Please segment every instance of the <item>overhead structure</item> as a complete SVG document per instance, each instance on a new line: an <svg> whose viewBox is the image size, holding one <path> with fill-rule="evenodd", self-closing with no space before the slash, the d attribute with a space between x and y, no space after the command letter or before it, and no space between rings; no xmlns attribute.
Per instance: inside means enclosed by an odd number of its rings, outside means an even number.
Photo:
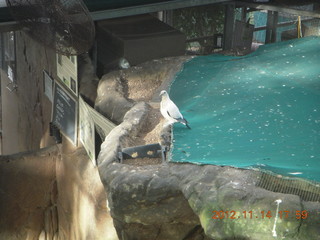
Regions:
<svg viewBox="0 0 320 240"><path fill-rule="evenodd" d="M90 10L92 18L95 20L100 20L128 16L136 15L155 12L169 10L184 8L189 7L194 7L204 5L223 3L231 3L234 1L226 0L168 0L164 1L158 0L142 0L130 1L126 0L122 1L105 1L105 3L101 3L101 1L97 0L89 1L91 0L84 0ZM99 4L101 7L97 8Z"/></svg>
<svg viewBox="0 0 320 240"><path fill-rule="evenodd" d="M55 0L51 1L47 0L21 0L0 0L0 32L10 31L19 29L20 23L34 36L40 36L45 45L50 46L55 45L51 42L54 30L58 33L55 35L57 43L54 47L61 53L65 52L69 55L80 53L82 49L87 49L94 37L94 29L92 20L97 21L121 17L138 15L182 8L213 4L226 4L226 18L223 49L231 49L233 39L235 16L234 8L243 8L245 13L254 10L268 10L268 23L265 27L267 31L266 43L273 42L275 38L275 31L278 12L308 17L320 18L320 12L314 9L310 10L304 10L296 6L312 3L316 6L319 6L316 0L300 1L291 1L281 0L275 1L239 0L235 1L227 0L82 0ZM15 8L13 15L18 22L15 22L4 3L7 2L9 7L10 6ZM71 48L79 49L73 52ZM58 13L53 13L54 8ZM38 6L30 8L30 5ZM80 11L75 11L75 7ZM261 30L255 28L254 31ZM85 38L85 42L80 40ZM27 6L29 10L26 12Z"/></svg>
<svg viewBox="0 0 320 240"><path fill-rule="evenodd" d="M259 10L265 10L270 11L279 12L300 16L311 17L320 18L320 12L304 10L297 8L293 8L292 5L279 5L268 3L263 4L259 3L248 2L242 1L234 1L237 7L244 7L251 8ZM300 5L314 3L311 1L300 1ZM316 1L313 2L316 3Z"/></svg>
<svg viewBox="0 0 320 240"><path fill-rule="evenodd" d="M82 0L89 10L90 14L94 20L110 19L111 18L135 15L166 10L179 9L179 8L192 7L203 5L224 3L229 4L236 4L237 7L244 7L265 10L283 12L305 16L320 17L320 12L315 12L296 9L291 7L294 3L288 5L282 5L269 2L263 3L256 1L245 1L237 0L239 1L223 0L130 0ZM5 1L9 0L0 0L0 22L6 22L6 24L13 21L13 20L5 7L6 6ZM307 3L318 3L315 1L296 1L300 4ZM65 0L64 2L74 2ZM56 1L47 1L51 3ZM286 3L289 1L283 1Z"/></svg>
<svg viewBox="0 0 320 240"><path fill-rule="evenodd" d="M85 4L80 0L35 0L31 1L27 0L7 0L7 5L16 21L22 26L22 30L26 32L30 37L46 46L55 50L59 53L66 55L77 55L87 51L90 49L94 41L95 33L94 23Z"/></svg>
<svg viewBox="0 0 320 240"><path fill-rule="evenodd" d="M228 0L103 0L83 0L84 3L89 10L91 18L95 21L119 17L130 16L154 12L168 10L212 4L223 3L230 3L234 1ZM0 31L6 31L7 29L17 27L16 23L10 14L4 2L10 0L0 0ZM49 10L52 2L57 2L55 1L46 1L51 4L45 7ZM22 1L17 0L14 2L27 2L26 0ZM70 2L74 2L64 0L63 2ZM31 1L35 2L36 0Z"/></svg>

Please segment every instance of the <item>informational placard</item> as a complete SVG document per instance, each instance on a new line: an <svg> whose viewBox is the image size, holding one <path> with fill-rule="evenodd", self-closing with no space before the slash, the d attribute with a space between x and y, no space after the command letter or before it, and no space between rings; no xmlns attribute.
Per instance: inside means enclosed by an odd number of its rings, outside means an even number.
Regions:
<svg viewBox="0 0 320 240"><path fill-rule="evenodd" d="M77 112L78 114L77 105L77 100L74 98L56 81L55 83L53 96L54 96L52 116L52 121L71 142L75 145L77 145Z"/></svg>
<svg viewBox="0 0 320 240"><path fill-rule="evenodd" d="M80 95L79 100L79 124L80 136L80 140L87 152L87 153L91 160L94 165L96 165L95 138L95 127L94 122L90 115L89 108L85 102Z"/></svg>
<svg viewBox="0 0 320 240"><path fill-rule="evenodd" d="M53 80L45 70L43 72L43 76L44 82L43 80L44 88L44 92L46 96L47 96L51 103L52 101L53 103Z"/></svg>
<svg viewBox="0 0 320 240"><path fill-rule="evenodd" d="M79 118L80 140L82 143L94 165L96 166L96 159L99 153L96 147L97 142L96 141L96 132L98 132L101 138L105 138L111 131L116 125L109 120L89 105L83 100L81 96L79 98Z"/></svg>
<svg viewBox="0 0 320 240"><path fill-rule="evenodd" d="M77 96L78 96L78 63L77 56L68 56L57 54L57 75L58 77L65 86L73 93Z"/></svg>

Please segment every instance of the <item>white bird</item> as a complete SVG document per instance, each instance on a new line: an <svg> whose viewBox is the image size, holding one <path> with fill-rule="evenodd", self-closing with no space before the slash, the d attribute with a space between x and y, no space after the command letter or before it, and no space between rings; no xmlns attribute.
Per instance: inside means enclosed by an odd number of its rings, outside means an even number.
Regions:
<svg viewBox="0 0 320 240"><path fill-rule="evenodd" d="M122 58L119 59L118 65L120 69L126 69L130 68L130 64L127 59L126 59L122 57Z"/></svg>
<svg viewBox="0 0 320 240"><path fill-rule="evenodd" d="M176 122L179 122L183 124L189 128L190 129L191 129L187 121L180 112L178 108L175 103L171 100L168 94L164 89L160 94L161 98L160 109L160 111L164 118L168 120L170 125Z"/></svg>

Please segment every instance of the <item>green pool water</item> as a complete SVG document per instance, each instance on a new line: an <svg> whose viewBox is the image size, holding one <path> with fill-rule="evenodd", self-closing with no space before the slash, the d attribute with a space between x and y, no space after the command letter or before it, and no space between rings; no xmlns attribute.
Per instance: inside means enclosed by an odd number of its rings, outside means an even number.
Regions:
<svg viewBox="0 0 320 240"><path fill-rule="evenodd" d="M184 65L183 70L178 73L170 89L170 95L190 124L191 131L181 124L175 124L173 130L173 147L171 151L171 162L188 162L198 164L226 165L243 168L259 168L273 171L278 174L306 178L311 180L320 181L320 37L310 37L300 39L262 46L255 52L249 55L241 57L215 55L195 57Z"/></svg>

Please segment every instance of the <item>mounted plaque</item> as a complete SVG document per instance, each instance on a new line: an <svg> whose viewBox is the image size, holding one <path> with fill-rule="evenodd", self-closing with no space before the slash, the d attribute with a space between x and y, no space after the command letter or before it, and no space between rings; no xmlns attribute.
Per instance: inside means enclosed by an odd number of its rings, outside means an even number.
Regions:
<svg viewBox="0 0 320 240"><path fill-rule="evenodd" d="M54 125L58 127L65 136L75 145L77 145L77 116L78 108L77 110L78 105L77 100L68 93L68 91L63 88L59 83L55 82L54 91L54 98L52 116L52 121Z"/></svg>

